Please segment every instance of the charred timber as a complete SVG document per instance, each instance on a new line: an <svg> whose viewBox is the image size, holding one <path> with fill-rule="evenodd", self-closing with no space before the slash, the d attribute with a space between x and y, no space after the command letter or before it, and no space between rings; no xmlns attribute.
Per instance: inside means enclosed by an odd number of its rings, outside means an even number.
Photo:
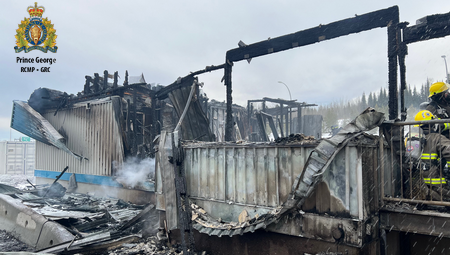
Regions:
<svg viewBox="0 0 450 255"><path fill-rule="evenodd" d="M413 26L407 27L403 29L403 42L407 44L431 39L444 37L450 34L450 12L445 14L438 14L427 16L423 18L418 20L418 24Z"/></svg>
<svg viewBox="0 0 450 255"><path fill-rule="evenodd" d="M316 27L291 34L278 37L230 50L226 54L226 58L228 61L235 62L256 57L291 49L297 47L308 45L335 38L376 28L386 27L394 20L396 20L398 24L399 16L399 10L397 6L394 6L389 8L372 12L365 14L324 25L320 25Z"/></svg>
<svg viewBox="0 0 450 255"><path fill-rule="evenodd" d="M398 16L390 21L392 21L387 28L388 36L388 73L389 95L388 103L389 105L389 119L392 120L397 119L398 115L398 96L397 79L398 77L397 72L397 68L398 60L397 62L399 43L400 45L400 37L398 25L399 23L399 18Z"/></svg>
<svg viewBox="0 0 450 255"><path fill-rule="evenodd" d="M99 83L99 75L98 73L94 73L94 83L93 87L94 93L96 93L100 91L99 86L100 86Z"/></svg>
<svg viewBox="0 0 450 255"><path fill-rule="evenodd" d="M179 78L173 83L163 88L156 93L156 97L160 100L163 100L167 98L169 93L182 87L185 86L184 80L191 80L193 76L220 69L222 69L225 67L225 63L221 65L217 66L211 65L213 66L207 66L205 69L194 72L186 76L181 78L182 77Z"/></svg>
<svg viewBox="0 0 450 255"><path fill-rule="evenodd" d="M401 103L400 101L401 107L401 121L405 121L407 117L407 110L405 106L404 93L404 92L406 88L406 69L405 58L407 54L407 45L403 43L402 43L400 48L399 55L400 78L400 89Z"/></svg>
<svg viewBox="0 0 450 255"><path fill-rule="evenodd" d="M225 141L233 141L232 136L233 124L232 117L233 119L232 112L232 63L228 61L227 62L225 68L224 77L226 89L226 102L227 106L226 113L225 136Z"/></svg>
<svg viewBox="0 0 450 255"><path fill-rule="evenodd" d="M75 103L99 98L103 98L107 96L115 96L115 95L123 97L127 90L135 90L140 94L149 95L151 96L154 92L146 87L144 87L145 83L141 83L139 84L134 84L127 86L123 86L102 91L81 96L78 96L74 98L69 100L69 103Z"/></svg>
<svg viewBox="0 0 450 255"><path fill-rule="evenodd" d="M104 90L108 88L108 72L106 69L104 72L103 85L102 90Z"/></svg>
<svg viewBox="0 0 450 255"><path fill-rule="evenodd" d="M114 78L113 89L116 89L118 86L118 71L117 71L115 72L114 73Z"/></svg>

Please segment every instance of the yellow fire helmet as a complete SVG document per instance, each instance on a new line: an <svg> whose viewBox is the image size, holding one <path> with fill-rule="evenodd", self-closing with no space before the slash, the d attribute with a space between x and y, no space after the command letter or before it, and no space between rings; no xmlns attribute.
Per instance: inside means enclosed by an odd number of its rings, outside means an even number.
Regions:
<svg viewBox="0 0 450 255"><path fill-rule="evenodd" d="M421 110L423 111L419 111L416 115L414 119L416 121L422 121L431 120L435 118L433 114L430 111L426 110Z"/></svg>
<svg viewBox="0 0 450 255"><path fill-rule="evenodd" d="M435 95L443 92L448 90L449 89L446 83L442 82L437 82L433 84L432 84L429 89L429 98Z"/></svg>

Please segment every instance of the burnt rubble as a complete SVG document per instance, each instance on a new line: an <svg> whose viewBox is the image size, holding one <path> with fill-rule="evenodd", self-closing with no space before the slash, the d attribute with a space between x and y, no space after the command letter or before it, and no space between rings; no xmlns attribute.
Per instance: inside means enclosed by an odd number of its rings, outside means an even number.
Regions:
<svg viewBox="0 0 450 255"><path fill-rule="evenodd" d="M52 184L36 185L27 180L30 185L20 189L6 184L0 184L0 193L11 196L47 219L58 224L69 231L74 237L72 242L57 244L34 252L54 254L183 254L181 246L169 240L159 229L159 215L153 204L138 205L120 199L109 197L96 197L85 194L71 193L65 192L65 188L56 181ZM5 231L0 231L1 251L33 251L33 249L15 238L14 233L9 233ZM63 192L55 196L50 195L54 189ZM205 251L193 254L206 255ZM64 193L60 188L64 188Z"/></svg>
<svg viewBox="0 0 450 255"><path fill-rule="evenodd" d="M276 139L275 142L275 143L280 144L313 144L318 143L314 136L304 136L306 135L299 133L301 134L292 134L286 137L281 137Z"/></svg>

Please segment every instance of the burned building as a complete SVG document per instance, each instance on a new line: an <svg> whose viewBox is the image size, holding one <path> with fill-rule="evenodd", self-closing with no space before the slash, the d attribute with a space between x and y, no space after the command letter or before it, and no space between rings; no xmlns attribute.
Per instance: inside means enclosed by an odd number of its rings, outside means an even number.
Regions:
<svg viewBox="0 0 450 255"><path fill-rule="evenodd" d="M316 104L308 104L304 102L295 102L298 100L289 100L266 98L262 99L254 100L248 100L247 106L248 114L248 125L249 127L247 135L250 141L269 141L268 133L273 135L272 140L288 136L291 134L301 133L308 136L312 136L318 139L322 138L322 125L323 117L320 115L302 115L302 109L306 107L317 106ZM261 103L260 110L255 107L255 103ZM273 103L277 105L274 107L268 107L267 103ZM267 128L267 123L270 125Z"/></svg>
<svg viewBox="0 0 450 255"><path fill-rule="evenodd" d="M162 132L156 163L156 208L161 211L166 228L175 238L178 234L185 247L184 254L191 254L192 246L216 254L428 254L446 254L450 252L450 231L445 227L449 216L450 201L446 200L442 191L430 197L430 192L416 187L426 187L424 180L417 177L423 175L423 169L414 169L405 159L404 129L418 122L405 122L404 91L406 83L405 58L408 44L450 35L450 13L430 15L420 20L417 25L408 26L407 22L400 22L398 6L391 7L248 45L240 43L238 48L227 51L224 64L216 67L224 70L224 81L226 88L225 142L208 142L188 141L177 132ZM233 142L233 107L232 84L233 63L290 49L365 31L376 28L386 28L388 37L389 121L383 114L369 107L331 138L316 140L303 135L295 136L273 142ZM258 114L272 120L271 129L276 131L274 115L289 115L290 110L271 113ZM433 125L449 120L431 120L419 124ZM284 124L281 129L288 134L293 126ZM367 132L379 127L378 136ZM213 69L207 68L192 75L197 75ZM397 114L399 100L401 104L401 115ZM400 94L397 84L400 68ZM261 120L261 129L267 125ZM448 183L440 182L441 188ZM442 169L440 178L444 178Z"/></svg>
<svg viewBox="0 0 450 255"><path fill-rule="evenodd" d="M423 169L413 169L405 160L404 128L418 123L406 121L403 92L406 84L405 58L408 44L450 35L450 13L431 15L423 18L419 24L411 26L406 22L400 23L398 6L391 7L248 45L242 44L226 53L225 63L218 66L208 66L154 92L145 84L129 84L109 86L107 73L102 77L88 78L83 92L76 96L49 91L50 105L38 111L25 102L15 101L11 127L37 140L36 172L40 181L49 180L67 165L79 182L87 188L94 183L112 187L120 184L113 178L117 173L111 161L124 162L126 157L156 157L154 199L159 215L160 230L183 244L183 254L191 254L198 248L216 254L445 254L450 253L450 232L446 226L450 205L441 192L437 198L415 188L412 183L421 183L418 187L425 187L424 180L416 178L423 175ZM247 119L234 113L232 90L233 63L376 28L387 28L388 42L389 121L383 114L369 107L331 138L319 139L301 134L263 142L236 141L235 119L249 123L240 131L241 135L255 132L251 125L264 129L268 120L272 131L277 130L274 119L282 115L279 125L284 134L306 130L300 112L306 104L282 100L279 109L255 114L249 105ZM226 88L226 104L222 116L211 114L200 95L197 75L224 68L224 81ZM224 119L225 133L222 141L218 141L210 123L216 119ZM433 120L420 123L431 125L449 120ZM398 120L398 96L401 102L401 121ZM399 66L400 70L400 96L397 85ZM368 134L374 128L379 128L378 135ZM141 194L134 193L136 198L150 200ZM297 121L293 110L285 108L297 108ZM212 103L212 110L220 105ZM158 150L153 151L153 140ZM268 132L258 131L264 137Z"/></svg>
<svg viewBox="0 0 450 255"><path fill-rule="evenodd" d="M67 165L70 169L61 177L61 181L68 181L72 174L75 178L80 192L88 192L100 194L115 194L130 201L148 201L152 195L147 191L153 191L153 183L148 181L153 170L150 166L145 170L148 174L138 183L131 183L121 182L124 166L129 163L128 159L135 159L140 160L154 157L153 141L157 133L157 128L154 124L154 117L158 114L154 103L154 92L145 81L142 75L137 77L129 77L126 73L124 85L117 84L118 72L111 77L113 82L107 82L110 76L106 70L102 78L97 74L92 77L86 75L86 83L83 90L76 95L68 95L67 93L45 88L40 88L34 91L28 102L14 101L11 127L22 133L31 137L36 140L36 165L35 174L37 183L50 183Z"/></svg>

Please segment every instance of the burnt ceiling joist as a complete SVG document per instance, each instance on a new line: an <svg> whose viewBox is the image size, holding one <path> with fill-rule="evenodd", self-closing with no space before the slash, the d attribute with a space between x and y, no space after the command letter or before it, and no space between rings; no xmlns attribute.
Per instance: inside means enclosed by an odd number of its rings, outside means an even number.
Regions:
<svg viewBox="0 0 450 255"><path fill-rule="evenodd" d="M230 50L227 52L226 57L227 61L235 62L256 57L291 49L297 47L313 44L318 42L335 38L376 28L387 27L392 20L398 20L399 14L399 10L397 6L394 6L389 8L376 11L346 19L304 30L294 33L270 39Z"/></svg>
<svg viewBox="0 0 450 255"><path fill-rule="evenodd" d="M444 37L450 34L450 12L445 14L440 14L430 15L420 19L418 21L419 24L412 26L407 27L403 29L403 42L407 44L431 39Z"/></svg>

